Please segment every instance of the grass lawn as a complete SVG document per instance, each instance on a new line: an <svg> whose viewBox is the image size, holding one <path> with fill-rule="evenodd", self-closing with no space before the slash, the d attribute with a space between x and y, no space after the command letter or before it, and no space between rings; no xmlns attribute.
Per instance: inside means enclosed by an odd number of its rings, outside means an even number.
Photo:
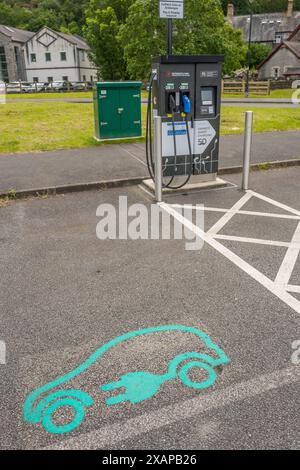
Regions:
<svg viewBox="0 0 300 470"><path fill-rule="evenodd" d="M256 108L252 108L254 115L254 132L258 133L294 130L300 129L300 109L284 108L268 108L258 107ZM222 108L221 119L221 135L240 134L244 132L245 112L251 110L251 106L243 107L226 107L228 106Z"/></svg>
<svg viewBox="0 0 300 470"><path fill-rule="evenodd" d="M73 148L80 148L98 145L103 145L103 143L98 143L93 139L94 133L93 104L78 103L8 103L0 106L0 153L40 151ZM300 109L268 108L253 108L255 117L254 126L255 132L279 131L300 129ZM222 124L221 131L222 135L233 134L239 134L243 132L245 111L251 109L248 105L247 108L233 107L224 107L222 111ZM143 131L145 131L145 121L146 105L143 105Z"/></svg>

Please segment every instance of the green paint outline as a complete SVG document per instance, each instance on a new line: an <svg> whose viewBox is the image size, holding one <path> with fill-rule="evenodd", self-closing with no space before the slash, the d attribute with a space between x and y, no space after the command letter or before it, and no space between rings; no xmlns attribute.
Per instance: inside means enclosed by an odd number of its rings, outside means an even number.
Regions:
<svg viewBox="0 0 300 470"><path fill-rule="evenodd" d="M87 370L103 355L112 348L123 342L137 337L160 332L178 331L192 333L201 339L206 347L214 351L218 356L217 360L205 354L190 352L177 356L170 362L167 374L161 376L144 372L133 372L122 377L120 381L102 386L102 391L109 391L120 387L130 387L133 399L127 399L132 403L138 403L151 397L156 393L163 382L176 379L178 375L177 369L180 363L189 359L201 359L201 361L193 361L193 367L201 367L207 369L209 378L205 381L205 386L190 381L187 374L188 370L191 366L187 364L182 368L179 377L186 386L200 389L210 387L216 379L216 374L211 372L212 367L228 364L230 360L221 348L212 341L209 336L196 328L179 325L165 325L133 331L117 337L106 343L97 350L85 361L72 371L48 383L29 394L25 400L23 415L25 421L31 423L37 423L41 421L46 431L56 434L63 434L76 428L82 421L84 417L84 406L88 407L94 403L89 394L79 390L63 390L57 391L45 397L33 408L34 403L38 397L46 392L71 380ZM72 406L76 412L75 418L69 424L62 426L56 426L51 420L51 413L60 406ZM110 406L125 401L122 397L126 397L126 393L118 397L109 398L106 403ZM203 360L208 364L203 367ZM144 385L149 389L143 390ZM56 400L55 404L51 403Z"/></svg>

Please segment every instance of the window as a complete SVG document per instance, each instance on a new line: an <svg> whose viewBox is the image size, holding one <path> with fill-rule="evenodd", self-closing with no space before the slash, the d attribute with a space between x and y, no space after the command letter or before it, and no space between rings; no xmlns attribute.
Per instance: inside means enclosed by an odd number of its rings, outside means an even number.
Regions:
<svg viewBox="0 0 300 470"><path fill-rule="evenodd" d="M4 47L0 47L0 81L8 82L9 80L7 64L5 51Z"/></svg>
<svg viewBox="0 0 300 470"><path fill-rule="evenodd" d="M31 62L36 62L36 55L37 54L34 53L30 54Z"/></svg>
<svg viewBox="0 0 300 470"><path fill-rule="evenodd" d="M14 48L15 58L17 69L17 74L20 80L21 80L24 74L22 64L22 58L21 54L22 54L21 50L19 47L15 46Z"/></svg>
<svg viewBox="0 0 300 470"><path fill-rule="evenodd" d="M272 77L276 79L278 79L280 75L280 67L273 67L272 70Z"/></svg>
<svg viewBox="0 0 300 470"><path fill-rule="evenodd" d="M279 32L275 34L275 42L276 44L280 44L283 40L283 34L280 32Z"/></svg>
<svg viewBox="0 0 300 470"><path fill-rule="evenodd" d="M80 59L81 61L85 61L85 51L84 50L80 50Z"/></svg>
<svg viewBox="0 0 300 470"><path fill-rule="evenodd" d="M86 75L83 75L82 78L83 81L86 82Z"/></svg>
<svg viewBox="0 0 300 470"><path fill-rule="evenodd" d="M68 76L64 76L63 75L62 80L67 82L68 80Z"/></svg>
<svg viewBox="0 0 300 470"><path fill-rule="evenodd" d="M50 62L51 60L51 53L47 52L45 54L45 58L46 62Z"/></svg>
<svg viewBox="0 0 300 470"><path fill-rule="evenodd" d="M93 83L94 81L94 77L92 76L90 76L90 82Z"/></svg>
<svg viewBox="0 0 300 470"><path fill-rule="evenodd" d="M50 83L53 82L53 77L48 77L47 81Z"/></svg>
<svg viewBox="0 0 300 470"><path fill-rule="evenodd" d="M38 83L39 82L39 78L37 77L33 77L33 82Z"/></svg>
<svg viewBox="0 0 300 470"><path fill-rule="evenodd" d="M66 56L66 52L60 52L60 57L61 61L66 61L67 60Z"/></svg>

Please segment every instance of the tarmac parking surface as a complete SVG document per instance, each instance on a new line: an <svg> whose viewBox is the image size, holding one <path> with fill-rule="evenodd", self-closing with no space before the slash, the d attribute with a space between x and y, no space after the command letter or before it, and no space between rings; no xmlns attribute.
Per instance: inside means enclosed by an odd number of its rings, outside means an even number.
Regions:
<svg viewBox="0 0 300 470"><path fill-rule="evenodd" d="M161 209L192 231L205 242L201 250L186 251L186 240L100 240L96 238L97 208L100 204L110 204L118 209L120 196L128 196L128 206L139 202L149 209L153 201L139 186L16 201L0 208L1 303L0 338L6 344L6 365L0 363L0 440L2 448L45 449L299 449L300 366L293 362L293 344L300 339L300 167L256 172L251 174L251 191L246 193L239 189L241 175L225 176L231 184L226 188L167 196ZM109 407L107 400L123 393L124 389L101 390L104 384L118 382L129 373L148 372L153 377L162 377L175 357L188 351L204 352L208 344L200 344L194 330L203 332L231 361L215 368L216 380L205 389L190 388L182 379L183 375L165 382L146 400L133 404L126 400ZM84 417L75 429L58 434L49 432L41 422L28 422L23 418L24 400L35 390L64 375L71 379L58 385L55 390L81 390L93 397L93 405L86 408ZM76 375L68 376L103 346L129 332L180 324L182 329L159 330L116 343L102 356ZM179 213L183 205L204 213L204 226L199 230ZM73 419L71 407L66 402L64 408L53 411L52 424L58 428ZM194 368L188 377L195 382L205 380L205 371Z"/></svg>

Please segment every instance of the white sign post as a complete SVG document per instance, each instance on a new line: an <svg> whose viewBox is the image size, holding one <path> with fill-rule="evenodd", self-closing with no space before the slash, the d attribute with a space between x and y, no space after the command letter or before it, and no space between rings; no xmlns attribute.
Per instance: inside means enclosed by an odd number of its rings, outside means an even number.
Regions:
<svg viewBox="0 0 300 470"><path fill-rule="evenodd" d="M160 0L159 4L160 10L160 18L169 19L183 19L184 17L184 0Z"/></svg>
<svg viewBox="0 0 300 470"><path fill-rule="evenodd" d="M173 33L172 20L175 19L184 19L184 0L159 0L159 12L160 18L168 20L168 55L172 55L172 37Z"/></svg>

